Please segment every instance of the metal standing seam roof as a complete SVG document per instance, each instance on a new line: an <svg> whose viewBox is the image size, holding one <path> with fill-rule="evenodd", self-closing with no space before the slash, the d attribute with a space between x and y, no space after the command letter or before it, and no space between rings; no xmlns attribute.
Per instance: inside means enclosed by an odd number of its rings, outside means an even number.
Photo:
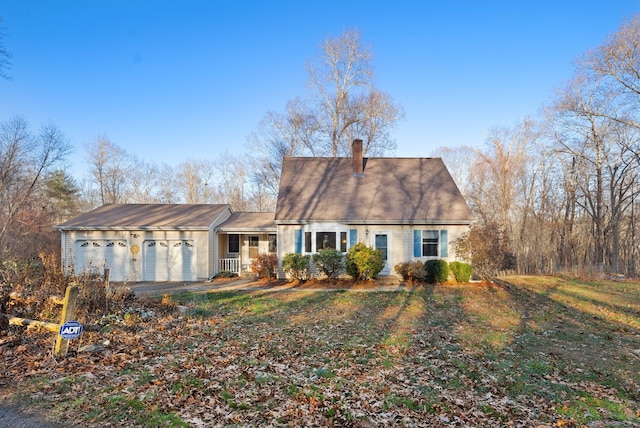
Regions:
<svg viewBox="0 0 640 428"><path fill-rule="evenodd" d="M352 158L321 158L285 157L283 163L275 218L276 223L283 224L316 221L337 221L357 223L400 224L469 224L473 218L471 211L443 162L440 158L364 158L364 175L354 176Z"/></svg>
<svg viewBox="0 0 640 428"><path fill-rule="evenodd" d="M58 230L90 229L207 229L215 222L224 211L231 208L226 204L107 204L102 206L56 226Z"/></svg>

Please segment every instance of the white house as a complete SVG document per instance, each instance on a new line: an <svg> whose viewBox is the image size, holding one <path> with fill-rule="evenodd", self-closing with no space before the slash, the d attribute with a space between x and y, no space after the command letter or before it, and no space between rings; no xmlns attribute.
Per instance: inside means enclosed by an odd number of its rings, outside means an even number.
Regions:
<svg viewBox="0 0 640 428"><path fill-rule="evenodd" d="M284 158L275 218L278 230L278 255L280 259L288 253L312 254L323 248L330 247L345 252L358 241L383 251L386 263L381 275L392 275L394 266L403 261L436 259L455 260L456 256L450 244L470 228L472 214L457 186L440 158L365 158L362 154L362 140L355 140L352 145L352 158L330 158L292 157Z"/></svg>
<svg viewBox="0 0 640 428"><path fill-rule="evenodd" d="M380 275L394 275L393 267L398 263L413 260L444 259L451 262L457 258L450 244L470 228L472 213L440 158L365 158L362 154L362 141L355 139L351 158L323 158L285 157L283 162L276 213L234 212L229 205L194 204L107 204L57 226L62 234L62 260L66 274L109 268L111 281L195 281L210 278L222 270L240 273L249 272L251 263L257 254L268 252L277 253L279 260L289 253L312 254L323 248L334 248L346 253L352 245L362 242L383 252L386 264Z"/></svg>

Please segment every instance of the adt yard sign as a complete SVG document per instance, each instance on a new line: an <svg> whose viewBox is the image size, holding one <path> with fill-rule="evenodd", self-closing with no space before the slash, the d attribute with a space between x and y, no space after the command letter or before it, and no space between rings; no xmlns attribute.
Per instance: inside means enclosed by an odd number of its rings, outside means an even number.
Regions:
<svg viewBox="0 0 640 428"><path fill-rule="evenodd" d="M63 339L68 340L74 339L78 337L82 333L83 327L79 322L75 321L67 321L60 327L59 334Z"/></svg>

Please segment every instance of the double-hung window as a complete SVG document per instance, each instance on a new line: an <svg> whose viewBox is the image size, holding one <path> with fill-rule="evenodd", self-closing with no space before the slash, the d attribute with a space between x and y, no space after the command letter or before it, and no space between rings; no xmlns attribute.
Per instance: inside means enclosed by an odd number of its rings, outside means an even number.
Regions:
<svg viewBox="0 0 640 428"><path fill-rule="evenodd" d="M446 229L436 230L420 230L416 229L414 232L414 257L437 257L444 258L448 257L448 232Z"/></svg>
<svg viewBox="0 0 640 428"><path fill-rule="evenodd" d="M439 253L438 251L439 241L439 230L423 230L422 233L422 257L438 257Z"/></svg>

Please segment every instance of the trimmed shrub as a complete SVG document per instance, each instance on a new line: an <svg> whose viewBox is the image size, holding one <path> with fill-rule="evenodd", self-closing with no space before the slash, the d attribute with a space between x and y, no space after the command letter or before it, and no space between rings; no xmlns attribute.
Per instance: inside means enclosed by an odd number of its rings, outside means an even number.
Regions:
<svg viewBox="0 0 640 428"><path fill-rule="evenodd" d="M217 278L232 278L238 276L236 273L229 271L221 271L214 277Z"/></svg>
<svg viewBox="0 0 640 428"><path fill-rule="evenodd" d="M429 283L443 283L447 282L449 275L449 265L445 260L439 259L437 260L429 260L424 263L425 273L425 280Z"/></svg>
<svg viewBox="0 0 640 428"><path fill-rule="evenodd" d="M310 256L293 253L288 253L283 259L283 270L292 278L301 282L305 281L309 275L309 266Z"/></svg>
<svg viewBox="0 0 640 428"><path fill-rule="evenodd" d="M401 275L405 281L420 281L424 280L425 276L424 264L420 261L411 261L407 262L402 262L398 264L394 268L395 272Z"/></svg>
<svg viewBox="0 0 640 428"><path fill-rule="evenodd" d="M270 253L261 253L251 262L251 268L252 272L256 273L260 277L267 277L270 283L272 277L275 277L277 272L278 266L278 259L276 254Z"/></svg>
<svg viewBox="0 0 640 428"><path fill-rule="evenodd" d="M343 256L341 252L335 249L324 249L313 255L313 261L319 271L325 274L328 278L335 279L344 268Z"/></svg>
<svg viewBox="0 0 640 428"><path fill-rule="evenodd" d="M348 274L357 280L362 280L375 279L379 273L384 267L385 263L383 257L382 252L369 247L362 243L352 246L346 256L346 269Z"/></svg>
<svg viewBox="0 0 640 428"><path fill-rule="evenodd" d="M457 282L461 282L466 283L471 279L472 273L472 267L470 264L456 261L449 263L449 268L453 273L455 277Z"/></svg>

